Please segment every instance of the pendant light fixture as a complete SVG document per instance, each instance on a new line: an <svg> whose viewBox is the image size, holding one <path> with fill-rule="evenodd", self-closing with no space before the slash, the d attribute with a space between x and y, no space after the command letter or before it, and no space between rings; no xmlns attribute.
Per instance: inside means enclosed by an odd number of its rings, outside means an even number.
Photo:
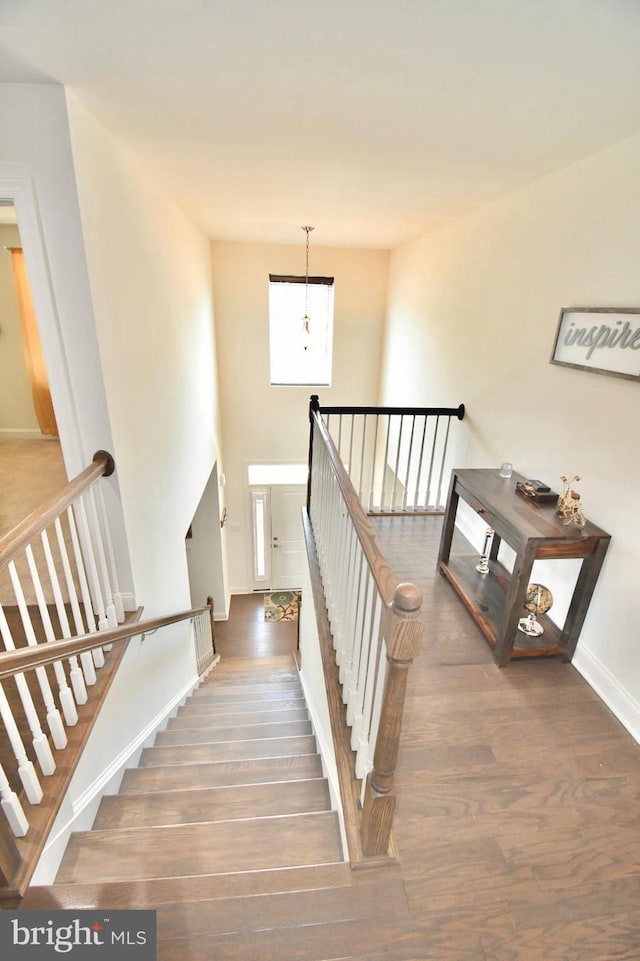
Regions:
<svg viewBox="0 0 640 961"><path fill-rule="evenodd" d="M305 311L302 319L303 331L303 347L305 351L308 349L310 338L310 318L308 315L308 302L309 280L309 248L310 232L315 228L312 226L304 226L301 228L306 234L306 250L305 273Z"/></svg>

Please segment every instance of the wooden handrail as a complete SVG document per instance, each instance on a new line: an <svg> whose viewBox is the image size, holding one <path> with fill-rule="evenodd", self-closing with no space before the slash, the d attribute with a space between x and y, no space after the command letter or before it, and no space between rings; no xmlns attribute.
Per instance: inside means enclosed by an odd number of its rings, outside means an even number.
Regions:
<svg viewBox="0 0 640 961"><path fill-rule="evenodd" d="M125 624L116 628L49 642L0 654L0 680L25 671L52 663L59 660L139 635L148 633L177 622L200 615L211 610L210 606L203 607L133 623Z"/></svg>
<svg viewBox="0 0 640 961"><path fill-rule="evenodd" d="M420 592L413 584L400 584L388 563L376 535L343 464L332 439L321 416L317 410L313 410L311 414L313 427L317 429L325 445L331 465L353 523L367 562L384 605L405 616L410 616L418 611L423 601Z"/></svg>
<svg viewBox="0 0 640 961"><path fill-rule="evenodd" d="M17 556L25 547L63 512L72 502L101 476L110 476L114 470L114 460L108 452L100 450L94 454L92 464L79 474L60 491L46 501L0 539L0 570Z"/></svg>

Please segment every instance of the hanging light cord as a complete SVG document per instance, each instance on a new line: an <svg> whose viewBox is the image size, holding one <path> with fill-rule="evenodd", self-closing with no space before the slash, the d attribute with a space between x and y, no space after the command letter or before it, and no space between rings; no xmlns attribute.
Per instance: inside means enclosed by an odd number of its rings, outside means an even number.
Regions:
<svg viewBox="0 0 640 961"><path fill-rule="evenodd" d="M310 319L308 315L308 299L309 277L309 238L310 232L315 228L312 226L303 226L302 228L306 234L306 250L305 273L305 311L303 321L304 331L309 334L309 323Z"/></svg>

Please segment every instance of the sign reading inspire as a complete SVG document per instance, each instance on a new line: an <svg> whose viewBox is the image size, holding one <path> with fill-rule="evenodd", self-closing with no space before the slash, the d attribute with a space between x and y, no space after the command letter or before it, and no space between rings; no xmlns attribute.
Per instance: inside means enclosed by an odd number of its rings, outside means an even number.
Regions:
<svg viewBox="0 0 640 961"><path fill-rule="evenodd" d="M63 956L78 961L125 961L156 961L156 912L152 910L121 910L97 909L93 910L68 910L0 911L0 957L18 961L43 961Z"/></svg>
<svg viewBox="0 0 640 961"><path fill-rule="evenodd" d="M551 363L634 379L640 379L640 309L614 309L592 308L574 309L562 308Z"/></svg>

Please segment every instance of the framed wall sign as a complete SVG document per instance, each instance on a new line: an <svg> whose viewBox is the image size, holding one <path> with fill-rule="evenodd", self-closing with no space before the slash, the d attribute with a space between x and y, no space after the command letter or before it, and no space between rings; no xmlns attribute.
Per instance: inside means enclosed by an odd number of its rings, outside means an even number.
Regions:
<svg viewBox="0 0 640 961"><path fill-rule="evenodd" d="M640 308L563 308L561 311L551 360L553 364L636 380L640 380Z"/></svg>

